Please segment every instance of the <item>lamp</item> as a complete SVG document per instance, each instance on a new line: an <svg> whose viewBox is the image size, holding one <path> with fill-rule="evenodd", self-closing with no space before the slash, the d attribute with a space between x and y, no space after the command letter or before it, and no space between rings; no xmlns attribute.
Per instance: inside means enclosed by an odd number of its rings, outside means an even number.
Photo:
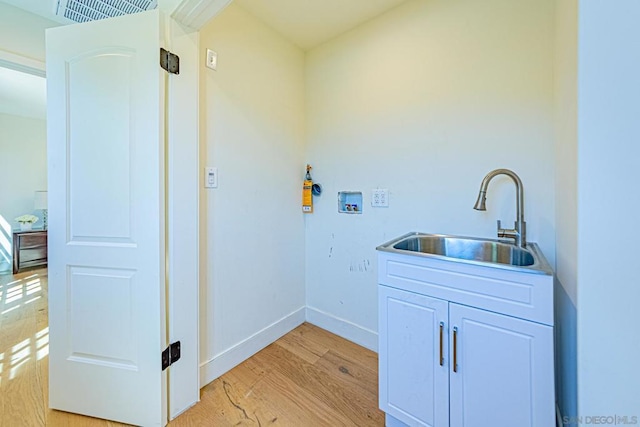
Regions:
<svg viewBox="0 0 640 427"><path fill-rule="evenodd" d="M47 191L36 191L34 199L34 210L42 210L43 216L43 227L46 231L47 227L47 220L48 200Z"/></svg>

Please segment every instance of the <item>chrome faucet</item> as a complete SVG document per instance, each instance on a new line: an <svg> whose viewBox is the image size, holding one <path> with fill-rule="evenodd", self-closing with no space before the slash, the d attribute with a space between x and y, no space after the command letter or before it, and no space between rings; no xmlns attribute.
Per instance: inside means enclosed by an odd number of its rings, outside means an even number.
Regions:
<svg viewBox="0 0 640 427"><path fill-rule="evenodd" d="M497 169L488 173L482 181L479 193L478 198L474 206L474 210L486 211L486 194L489 183L496 175L507 175L513 180L516 186L516 220L513 229L502 229L500 220L497 221L498 232L498 237L503 238L510 238L514 239L517 246L526 247L526 224L524 220L524 194L523 185L517 174L510 170L506 169Z"/></svg>

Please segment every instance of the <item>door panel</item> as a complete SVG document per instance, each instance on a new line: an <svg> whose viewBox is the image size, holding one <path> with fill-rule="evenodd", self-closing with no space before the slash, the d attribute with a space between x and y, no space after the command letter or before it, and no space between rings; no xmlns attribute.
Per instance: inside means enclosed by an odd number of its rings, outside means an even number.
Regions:
<svg viewBox="0 0 640 427"><path fill-rule="evenodd" d="M457 372L450 372L451 402L451 427L509 427L514 426L533 427L554 425L554 395L547 392L553 389L553 370L552 327L455 304L450 304L449 318L451 327L457 327Z"/></svg>
<svg viewBox="0 0 640 427"><path fill-rule="evenodd" d="M140 286L134 282L135 270L91 268L83 267L69 267L68 287L69 331L69 359L78 362L92 363L97 365L138 370L138 356L135 350L133 331L130 327L130 320L133 316L131 296L133 290ZM94 332L96 330L106 332L99 335Z"/></svg>
<svg viewBox="0 0 640 427"><path fill-rule="evenodd" d="M440 300L379 285L379 347L380 408L390 415L410 425L425 426L448 426L449 398L447 359L448 340L446 331L447 325L447 302ZM442 345L443 359L440 365L440 325L442 321Z"/></svg>
<svg viewBox="0 0 640 427"><path fill-rule="evenodd" d="M132 189L131 162L135 160L135 140L129 136L132 130L131 89L135 86L133 68L136 59L136 52L128 49L110 47L85 53L69 60L66 65L65 79L68 83L67 111L68 123L68 136L67 149L70 160L68 173L69 191L69 239L73 242L133 243L131 232L131 197ZM108 76L108 80L96 82L98 76Z"/></svg>
<svg viewBox="0 0 640 427"><path fill-rule="evenodd" d="M162 75L158 65L161 31L159 11L151 11L138 14L51 29L47 32L49 234L50 374L50 404L52 408L139 425L166 425L166 391L160 364L160 353L166 344L165 331L164 157Z"/></svg>

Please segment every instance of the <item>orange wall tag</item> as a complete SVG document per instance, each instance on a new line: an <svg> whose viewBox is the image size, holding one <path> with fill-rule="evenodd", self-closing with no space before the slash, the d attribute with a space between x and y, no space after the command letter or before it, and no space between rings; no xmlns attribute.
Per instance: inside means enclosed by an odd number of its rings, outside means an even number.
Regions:
<svg viewBox="0 0 640 427"><path fill-rule="evenodd" d="M309 180L305 180L303 186L302 209L304 213L311 213L313 212L312 189L313 181Z"/></svg>

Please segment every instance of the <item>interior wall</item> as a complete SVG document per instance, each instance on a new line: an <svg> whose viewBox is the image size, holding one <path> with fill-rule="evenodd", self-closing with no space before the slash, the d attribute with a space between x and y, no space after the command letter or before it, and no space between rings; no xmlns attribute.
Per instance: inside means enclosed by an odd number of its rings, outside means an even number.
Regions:
<svg viewBox="0 0 640 427"><path fill-rule="evenodd" d="M618 0L609 2L580 1L578 18L578 112L578 284L577 302L578 322L578 408L582 416L627 416L629 423L640 421L640 366L637 359L640 352L640 341L638 337L640 289L637 268L637 243L640 239L640 228L636 227L640 203L636 184L640 179L640 125L640 57L638 53L640 3L634 0ZM613 227L619 227L624 233L613 232Z"/></svg>
<svg viewBox="0 0 640 427"><path fill-rule="evenodd" d="M0 271L9 271L11 267L11 250L12 240L11 229L18 226L13 218L25 213L33 213L41 217L40 212L33 212L33 191L47 189L46 173L46 122L42 120L0 113L0 164ZM37 67L45 60L45 29L59 24L7 4L0 2L0 64L12 68L21 69L27 63ZM6 63L16 59L16 55L24 64ZM30 60L41 61L36 64L31 64Z"/></svg>
<svg viewBox="0 0 640 427"><path fill-rule="evenodd" d="M33 213L33 191L46 189L46 121L0 113L0 153L0 236L0 271L10 270L12 237L11 230L19 225L13 219L23 213ZM43 62L45 58L45 29L60 25L54 22L4 3L0 3L0 63L14 68L14 64L4 62L17 56L22 60L34 60Z"/></svg>
<svg viewBox="0 0 640 427"><path fill-rule="evenodd" d="M578 144L577 125L577 108L578 0L558 0L556 4L555 54L554 69L556 162L556 260L555 315L556 396L562 417L574 418L578 415L577 400L577 284L578 241L577 228L578 221L577 202L577 148Z"/></svg>
<svg viewBox="0 0 640 427"><path fill-rule="evenodd" d="M45 61L45 29L52 27L59 26L60 24L4 3L0 3L0 50L25 57L41 61Z"/></svg>
<svg viewBox="0 0 640 427"><path fill-rule="evenodd" d="M40 218L34 227L42 226L42 215L34 210L34 191L47 190L46 133L46 120L37 119L5 114L0 113L0 261L0 271L9 270L11 262L12 229L18 229L19 225L14 219L23 214L34 214Z"/></svg>
<svg viewBox="0 0 640 427"><path fill-rule="evenodd" d="M577 121L578 27L577 17L578 9L578 0L561 0L557 2L556 33L554 72L556 156L556 219L557 223L556 235L557 245L556 272L558 277L574 305L577 298L577 171L577 150L578 144Z"/></svg>
<svg viewBox="0 0 640 427"><path fill-rule="evenodd" d="M205 165L218 167L218 188L201 190L201 341L202 385L207 383L304 320L304 226L301 208L301 182L304 172L304 55L302 51L233 3L201 30L200 39L201 58L204 62L206 49L210 48L218 53L218 68L216 72L201 65L201 170Z"/></svg>
<svg viewBox="0 0 640 427"><path fill-rule="evenodd" d="M307 304L311 320L368 347L375 348L377 327L376 246L410 231L496 237L496 219L509 226L515 218L515 187L509 178L496 178L489 187L486 213L472 210L482 178L494 168L509 168L518 173L524 183L525 209L529 241L538 242L549 261L555 260L555 228L553 114L553 52L554 0L418 1L409 2L307 53L306 63L307 160L313 165L314 179L324 186L324 195L315 199L315 213L306 217L306 268ZM336 194L344 189L364 192L363 213L359 215L338 214ZM371 189L389 189L389 208L371 208Z"/></svg>

